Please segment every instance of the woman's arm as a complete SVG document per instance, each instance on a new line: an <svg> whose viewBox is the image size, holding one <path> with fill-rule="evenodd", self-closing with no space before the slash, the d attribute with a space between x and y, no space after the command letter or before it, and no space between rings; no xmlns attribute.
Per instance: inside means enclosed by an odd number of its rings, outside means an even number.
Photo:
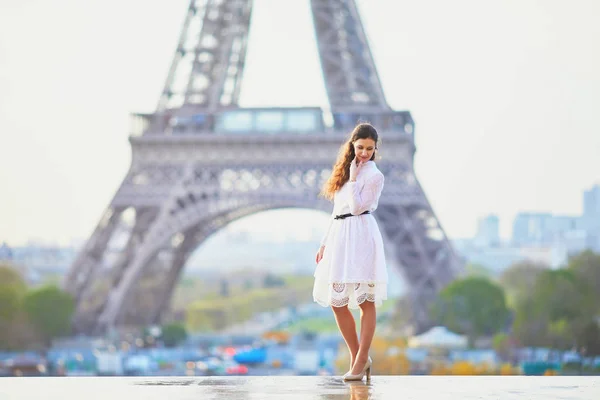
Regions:
<svg viewBox="0 0 600 400"><path fill-rule="evenodd" d="M384 175L379 173L369 179L362 186L360 183L349 181L350 189L352 194L349 206L351 214L358 215L365 211L369 210L378 203L384 184Z"/></svg>

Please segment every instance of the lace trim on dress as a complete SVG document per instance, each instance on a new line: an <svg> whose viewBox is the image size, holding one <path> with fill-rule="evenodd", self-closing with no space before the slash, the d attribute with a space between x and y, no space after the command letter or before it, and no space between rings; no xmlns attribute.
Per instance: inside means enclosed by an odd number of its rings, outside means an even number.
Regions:
<svg viewBox="0 0 600 400"><path fill-rule="evenodd" d="M330 303L332 306L339 307L347 306L350 302L351 298L355 299L357 304L360 305L365 301L376 302L376 288L374 283L331 283L331 298Z"/></svg>

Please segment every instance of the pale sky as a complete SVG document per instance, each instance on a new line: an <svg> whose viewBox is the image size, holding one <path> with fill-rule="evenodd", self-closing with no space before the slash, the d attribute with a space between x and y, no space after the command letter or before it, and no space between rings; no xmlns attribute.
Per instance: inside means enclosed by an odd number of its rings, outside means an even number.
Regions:
<svg viewBox="0 0 600 400"><path fill-rule="evenodd" d="M411 111L416 123L416 174L450 238L472 236L478 217L494 212L500 217L502 236L510 234L513 216L520 211L537 211L576 215L582 212L582 191L600 182L600 0L517 0L495 1L467 0L358 0L359 7L388 101L394 109ZM188 0L151 1L135 0L0 0L0 240L15 246L34 239L64 244L89 236L129 168L128 113L154 111L176 45ZM241 106L327 105L307 0L255 0ZM310 231L326 217L321 213L287 213L290 229ZM240 229L251 229L257 220L267 227L274 219L262 214L239 222Z"/></svg>

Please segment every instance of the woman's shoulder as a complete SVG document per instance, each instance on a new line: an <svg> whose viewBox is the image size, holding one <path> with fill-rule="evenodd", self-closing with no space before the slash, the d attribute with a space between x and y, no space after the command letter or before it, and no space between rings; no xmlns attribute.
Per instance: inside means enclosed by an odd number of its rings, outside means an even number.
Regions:
<svg viewBox="0 0 600 400"><path fill-rule="evenodd" d="M383 174L380 169L379 170L377 163L376 165L375 161L372 161L370 162L371 166L370 170L371 169L373 174L383 176Z"/></svg>
<svg viewBox="0 0 600 400"><path fill-rule="evenodd" d="M374 161L373 164L374 165L373 170L374 170L376 174L383 176L383 174Z"/></svg>
<svg viewBox="0 0 600 400"><path fill-rule="evenodd" d="M371 164L367 171L364 171L368 173L366 175L365 173L364 181L367 182L377 182L381 181L381 183L384 179L384 174L380 171L375 163L376 162L371 161L370 164Z"/></svg>

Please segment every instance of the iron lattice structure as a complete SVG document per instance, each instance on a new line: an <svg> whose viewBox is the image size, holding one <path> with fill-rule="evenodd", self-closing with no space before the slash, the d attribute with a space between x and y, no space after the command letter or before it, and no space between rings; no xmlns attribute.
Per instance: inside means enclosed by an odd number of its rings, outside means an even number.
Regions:
<svg viewBox="0 0 600 400"><path fill-rule="evenodd" d="M388 257L404 276L410 290L414 325L418 331L428 325L427 308L438 292L459 273L462 266L438 221L417 179L413 167L414 147L414 123L409 112L394 111L388 106L354 0L310 0L322 70L330 105L330 123L326 125L321 108L239 108L238 102L245 60L252 7L252 0L191 0L179 41L156 111L151 114L133 114L131 135L132 161L130 169L92 234L78 255L65 280L65 287L76 298L75 330L86 333L101 333L114 326L157 324L168 307L174 287L191 253L212 234L236 219L265 210L290 207L307 208L331 212L331 204L316 195L330 172L335 155L351 128L360 120L373 122L384 138L383 158L377 163L387 179L376 216L382 231Z"/></svg>

